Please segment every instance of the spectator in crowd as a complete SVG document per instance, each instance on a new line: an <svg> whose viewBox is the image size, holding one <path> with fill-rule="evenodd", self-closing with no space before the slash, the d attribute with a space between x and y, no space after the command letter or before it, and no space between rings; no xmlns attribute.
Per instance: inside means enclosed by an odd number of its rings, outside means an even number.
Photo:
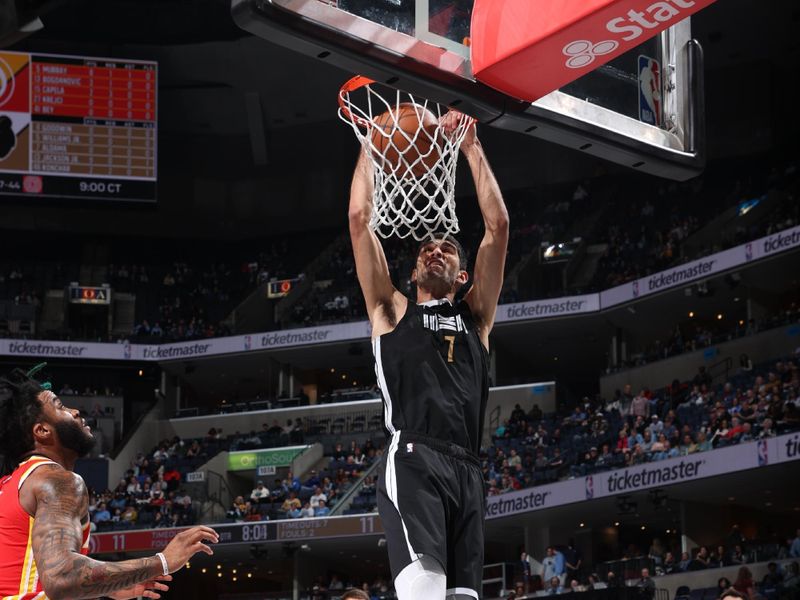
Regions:
<svg viewBox="0 0 800 600"><path fill-rule="evenodd" d="M314 512L314 516L319 517L324 517L330 515L330 509L326 506L326 501L321 499L316 507L313 507Z"/></svg>
<svg viewBox="0 0 800 600"><path fill-rule="evenodd" d="M731 584L730 580L726 577L722 577L718 579L716 590L715 598L720 598L724 592L730 588Z"/></svg>
<svg viewBox="0 0 800 600"><path fill-rule="evenodd" d="M551 546L546 549L546 555L542 562L543 568L542 575L543 581L550 581L554 578L559 579L565 574L565 564L564 555L554 547Z"/></svg>
<svg viewBox="0 0 800 600"><path fill-rule="evenodd" d="M563 593L565 591L561 584L560 580L558 576L554 576L547 580L548 584L546 591L547 595L555 595Z"/></svg>
<svg viewBox="0 0 800 600"><path fill-rule="evenodd" d="M771 588L776 590L782 584L784 577L782 571L781 573L776 562L770 561L767 566L767 572L762 579L762 588Z"/></svg>
<svg viewBox="0 0 800 600"><path fill-rule="evenodd" d="M314 508L311 507L310 502L307 501L303 506L300 512L300 518L311 518L315 516Z"/></svg>
<svg viewBox="0 0 800 600"><path fill-rule="evenodd" d="M614 588L623 587L624 583L621 579L617 577L615 572L609 571L606 578L607 588Z"/></svg>
<svg viewBox="0 0 800 600"><path fill-rule="evenodd" d="M256 486L252 491L250 495L250 499L253 504L260 504L269 502L270 494L269 490L264 485L263 481L259 480L256 484Z"/></svg>
<svg viewBox="0 0 800 600"><path fill-rule="evenodd" d="M288 515L294 513L296 510L298 518L300 516L300 512L299 512L302 507L302 505L295 492L294 491L290 491L288 496L281 506L281 510Z"/></svg>
<svg viewBox="0 0 800 600"><path fill-rule="evenodd" d="M730 531L727 536L727 546L736 548L738 546L741 550L741 546L747 541L741 531L739 525L735 523L732 527Z"/></svg>
<svg viewBox="0 0 800 600"><path fill-rule="evenodd" d="M650 576L649 568L642 568L640 578L635 585L639 592L640 597L646 600L652 599L655 593L655 584L654 580Z"/></svg>
<svg viewBox="0 0 800 600"><path fill-rule="evenodd" d="M715 551L711 553L710 562L710 566L713 568L721 568L730 565L728 554L725 549L723 545L718 545Z"/></svg>
<svg viewBox="0 0 800 600"><path fill-rule="evenodd" d="M800 597L800 564L796 561L792 561L787 568L783 583L783 588L790 594L793 599Z"/></svg>
<svg viewBox="0 0 800 600"><path fill-rule="evenodd" d="M685 572L689 570L689 566L692 561L689 552L682 552L681 559L678 564L678 567L681 572Z"/></svg>
<svg viewBox="0 0 800 600"><path fill-rule="evenodd" d="M111 521L111 515L107 508L105 503L100 503L97 511L95 512L93 522L98 525Z"/></svg>
<svg viewBox="0 0 800 600"><path fill-rule="evenodd" d="M645 419L649 417L650 405L650 401L646 395L646 391L643 388L638 395L632 400L629 412L630 416L635 417L639 416Z"/></svg>
<svg viewBox="0 0 800 600"><path fill-rule="evenodd" d="M664 561L664 557L665 551L663 544L660 538L654 538L652 542L648 551L648 557L652 559L654 563L657 567L662 565Z"/></svg>
<svg viewBox="0 0 800 600"><path fill-rule="evenodd" d="M357 589L353 588L345 591L343 595L341 596L341 600L371 600L370 595L364 591Z"/></svg>
<svg viewBox="0 0 800 600"><path fill-rule="evenodd" d="M226 513L226 517L237 522L243 522L247 512L247 508L244 500L242 496L237 496L234 500L231 507Z"/></svg>
<svg viewBox="0 0 800 600"><path fill-rule="evenodd" d="M680 570L679 564L676 561L673 553L669 551L666 551L664 557L663 566L663 570L664 574L671 574L679 572Z"/></svg>
<svg viewBox="0 0 800 600"><path fill-rule="evenodd" d="M314 487L314 493L309 499L311 507L315 509L319 507L321 503L326 503L328 499L326 495L322 490L320 486Z"/></svg>
<svg viewBox="0 0 800 600"><path fill-rule="evenodd" d="M693 559L689 567L689 570L700 570L705 569L710 567L710 556L708 550L705 546L701 546L696 554Z"/></svg>
<svg viewBox="0 0 800 600"><path fill-rule="evenodd" d="M796 531L796 535L794 539L793 539L791 543L789 552L789 556L793 558L800 558L800 527Z"/></svg>
<svg viewBox="0 0 800 600"><path fill-rule="evenodd" d="M579 578L582 562L582 557L579 551L575 547L574 540L570 539L563 553L565 562L566 574L568 579L575 579ZM604 445L604 450L607 451L608 447Z"/></svg>
<svg viewBox="0 0 800 600"><path fill-rule="evenodd" d="M532 570L532 561L527 552L523 551L520 557L520 571L525 594L530 591L530 586Z"/></svg>
<svg viewBox="0 0 800 600"><path fill-rule="evenodd" d="M741 565L745 564L749 562L749 558L742 548L741 544L736 544L733 552L730 559L730 563L734 565Z"/></svg>
<svg viewBox="0 0 800 600"><path fill-rule="evenodd" d="M736 580L733 584L732 588L741 594L748 600L755 600L756 596L755 586L752 573L747 566L741 566L738 571Z"/></svg>

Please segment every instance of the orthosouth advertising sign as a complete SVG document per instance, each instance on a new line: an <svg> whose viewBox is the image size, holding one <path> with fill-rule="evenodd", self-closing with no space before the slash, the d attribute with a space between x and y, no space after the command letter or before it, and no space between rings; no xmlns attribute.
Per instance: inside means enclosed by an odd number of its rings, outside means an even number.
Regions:
<svg viewBox="0 0 800 600"><path fill-rule="evenodd" d="M377 513L364 515L317 518L234 524L210 525L219 533L219 545L249 544L317 539L326 539L382 535L384 531ZM124 552L154 552L162 550L183 528L123 531L92 534L90 538L90 555L96 555Z"/></svg>
<svg viewBox="0 0 800 600"><path fill-rule="evenodd" d="M800 459L800 432L767 439L745 443L715 450L636 466L597 473L584 477L495 496L487 498L486 519L500 518L578 502L674 485L686 482Z"/></svg>
<svg viewBox="0 0 800 600"><path fill-rule="evenodd" d="M288 467L296 457L311 446L300 446L272 449L245 451L238 451L230 452L228 456L228 471L258 470L261 467Z"/></svg>
<svg viewBox="0 0 800 600"><path fill-rule="evenodd" d="M348 323L157 345L132 344L125 342L110 344L53 341L0 339L0 356L23 356L35 358L98 359L109 360L164 361L193 359L220 355L308 346L330 343L369 340L371 333L369 321ZM799 226L615 287L599 293L502 305L497 308L496 323L539 320L591 314L654 294L698 282L726 271L800 247L800 226Z"/></svg>

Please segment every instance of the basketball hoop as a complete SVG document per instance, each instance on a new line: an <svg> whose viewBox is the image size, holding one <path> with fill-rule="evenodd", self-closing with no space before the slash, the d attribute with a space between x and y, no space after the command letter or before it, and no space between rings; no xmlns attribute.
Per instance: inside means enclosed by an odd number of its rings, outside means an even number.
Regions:
<svg viewBox="0 0 800 600"><path fill-rule="evenodd" d="M388 102L391 92L384 92L386 98L374 88L375 82L363 76L356 76L343 85L339 94L339 117L350 125L373 163L374 189L370 228L385 239L395 235L401 238L411 236L420 242L435 234L456 234L459 230L455 207L455 181L459 147L474 119L459 113L452 133L446 133L441 125L442 117L450 111L436 103L394 89L394 103ZM402 126L407 120L415 122L414 131Z"/></svg>

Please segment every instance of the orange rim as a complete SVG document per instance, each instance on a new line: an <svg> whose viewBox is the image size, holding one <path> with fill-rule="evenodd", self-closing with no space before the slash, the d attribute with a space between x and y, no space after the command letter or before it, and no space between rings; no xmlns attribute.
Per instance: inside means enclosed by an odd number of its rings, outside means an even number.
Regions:
<svg viewBox="0 0 800 600"><path fill-rule="evenodd" d="M342 85L338 97L338 103L343 114L350 120L364 129L368 129L375 124L371 121L353 114L350 110L347 103L344 99L349 93L374 83L376 81L361 75L356 75ZM464 116L467 120L468 127L477 122L474 118L464 114Z"/></svg>
<svg viewBox="0 0 800 600"><path fill-rule="evenodd" d="M363 128L367 129L372 125L371 121L355 115L353 115L344 99L351 92L374 83L375 81L361 75L356 75L342 85L338 98L338 103L343 114L354 123Z"/></svg>

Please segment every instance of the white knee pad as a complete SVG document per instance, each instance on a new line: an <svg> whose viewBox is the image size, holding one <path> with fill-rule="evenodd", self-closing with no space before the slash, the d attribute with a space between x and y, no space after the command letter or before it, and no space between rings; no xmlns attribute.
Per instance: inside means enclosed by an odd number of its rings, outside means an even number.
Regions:
<svg viewBox="0 0 800 600"><path fill-rule="evenodd" d="M421 558L412 562L399 573L394 582L398 600L445 600L446 590L446 575L440 563L432 557L422 556Z"/></svg>

